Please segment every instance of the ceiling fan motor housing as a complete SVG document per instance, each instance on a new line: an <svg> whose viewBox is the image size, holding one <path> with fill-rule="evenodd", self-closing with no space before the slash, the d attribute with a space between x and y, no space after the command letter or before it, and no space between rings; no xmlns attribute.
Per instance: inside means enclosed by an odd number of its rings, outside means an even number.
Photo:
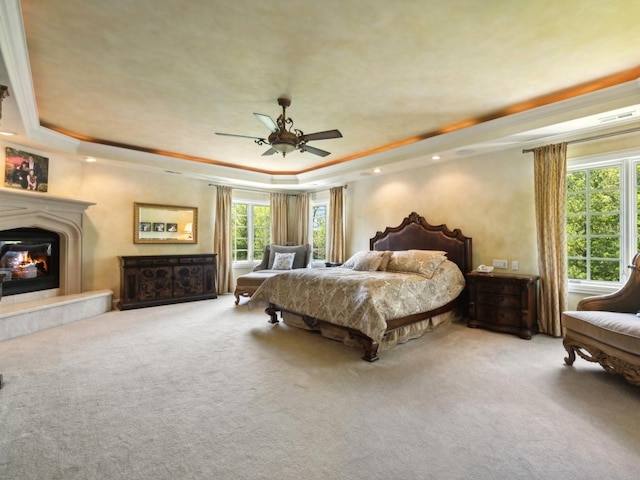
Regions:
<svg viewBox="0 0 640 480"><path fill-rule="evenodd" d="M268 138L268 141L275 150L281 153L289 153L295 150L298 146L300 142L299 137L294 133L290 132L286 130L271 133Z"/></svg>

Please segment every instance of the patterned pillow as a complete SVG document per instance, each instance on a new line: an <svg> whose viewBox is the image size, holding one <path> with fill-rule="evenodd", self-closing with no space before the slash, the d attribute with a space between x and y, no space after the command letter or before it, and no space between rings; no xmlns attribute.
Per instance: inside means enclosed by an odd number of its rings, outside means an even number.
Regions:
<svg viewBox="0 0 640 480"><path fill-rule="evenodd" d="M292 268L295 256L295 253L286 253L276 252L274 258L272 269L275 270L291 270Z"/></svg>
<svg viewBox="0 0 640 480"><path fill-rule="evenodd" d="M357 271L374 271L378 270L383 260L383 256L371 256L363 255L357 258L352 270Z"/></svg>
<svg viewBox="0 0 640 480"><path fill-rule="evenodd" d="M383 271L387 271L389 262L390 262L393 252L391 251L384 251L383 255L382 256L382 261L378 270Z"/></svg>
<svg viewBox="0 0 640 480"><path fill-rule="evenodd" d="M384 252L382 251L362 251L355 254L342 264L342 267L349 268L353 269L357 261L361 258L372 258L381 257Z"/></svg>
<svg viewBox="0 0 640 480"><path fill-rule="evenodd" d="M437 269L448 257L437 251L430 251L410 250L408 251L401 251L393 252L391 259L388 266L388 271L415 273L422 275L428 278L432 278Z"/></svg>

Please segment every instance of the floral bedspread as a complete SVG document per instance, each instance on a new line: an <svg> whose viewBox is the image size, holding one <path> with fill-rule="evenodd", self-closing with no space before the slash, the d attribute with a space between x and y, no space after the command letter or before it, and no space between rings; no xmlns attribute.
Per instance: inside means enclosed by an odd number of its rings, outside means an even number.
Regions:
<svg viewBox="0 0 640 480"><path fill-rule="evenodd" d="M381 271L369 272L352 270L347 268L305 269L291 270L265 280L251 298L248 304L250 310L267 307L271 303L284 309L355 329L380 342L386 329L386 321L439 308L457 297L464 290L465 278L455 263L448 260L442 263L431 279L418 274Z"/></svg>

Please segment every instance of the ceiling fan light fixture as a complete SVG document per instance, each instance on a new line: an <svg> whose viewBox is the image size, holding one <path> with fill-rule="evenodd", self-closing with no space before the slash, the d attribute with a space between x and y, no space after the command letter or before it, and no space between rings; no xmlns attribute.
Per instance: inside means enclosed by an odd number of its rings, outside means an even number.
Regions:
<svg viewBox="0 0 640 480"><path fill-rule="evenodd" d="M271 145L273 149L280 153L281 153L285 154L293 152L296 148L296 146L297 145L285 142L280 141L282 142L274 143Z"/></svg>

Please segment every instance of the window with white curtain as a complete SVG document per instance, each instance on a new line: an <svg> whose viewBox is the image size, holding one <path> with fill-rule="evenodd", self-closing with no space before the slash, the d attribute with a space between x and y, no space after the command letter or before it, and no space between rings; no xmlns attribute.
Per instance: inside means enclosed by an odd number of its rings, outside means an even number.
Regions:
<svg viewBox="0 0 640 480"><path fill-rule="evenodd" d="M567 247L569 288L571 292L590 293L615 290L625 282L627 277L627 266L636 252L640 250L640 153L631 156L609 155L568 161L567 170Z"/></svg>

